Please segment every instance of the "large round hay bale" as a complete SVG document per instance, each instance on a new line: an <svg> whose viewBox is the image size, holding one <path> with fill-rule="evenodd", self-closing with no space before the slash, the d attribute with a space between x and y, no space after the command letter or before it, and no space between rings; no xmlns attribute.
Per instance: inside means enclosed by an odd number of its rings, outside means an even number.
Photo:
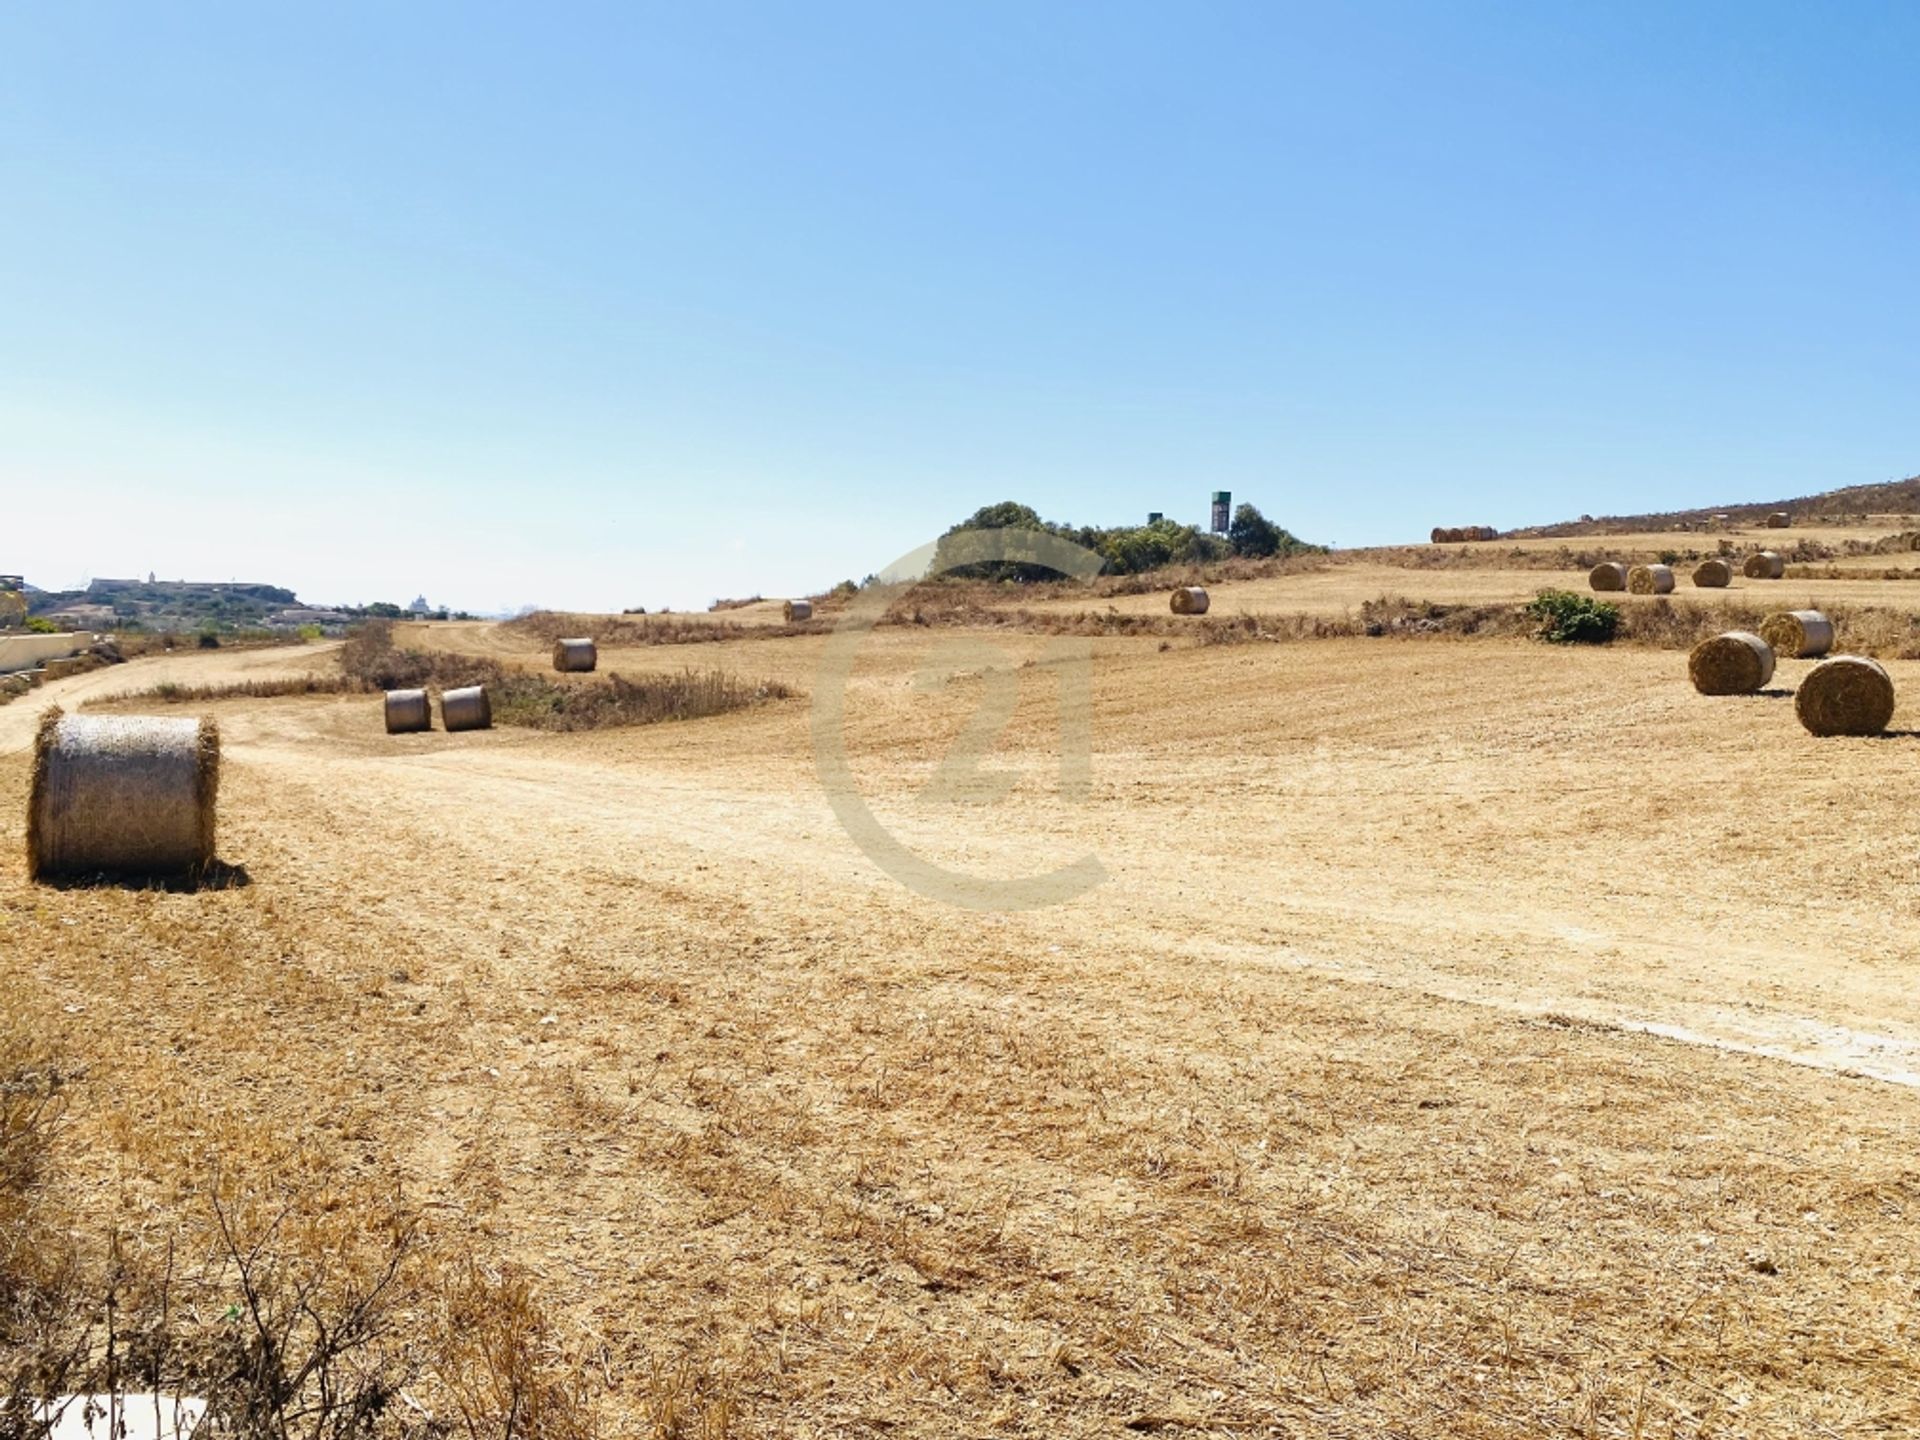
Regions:
<svg viewBox="0 0 1920 1440"><path fill-rule="evenodd" d="M1603 562L1594 566L1589 575L1590 587L1597 592L1626 591L1628 580L1628 566L1619 562Z"/></svg>
<svg viewBox="0 0 1920 1440"><path fill-rule="evenodd" d="M388 734L410 733L431 730L431 707L427 692L423 689L404 689L385 692L384 701L385 728Z"/></svg>
<svg viewBox="0 0 1920 1440"><path fill-rule="evenodd" d="M214 720L133 716L65 716L56 707L43 716L34 745L27 829L28 869L33 878L103 873L163 876L191 874L204 870L214 859L220 737Z"/></svg>
<svg viewBox="0 0 1920 1440"><path fill-rule="evenodd" d="M490 697L485 687L477 685L443 691L441 699L442 718L444 729L450 733L491 728L492 720Z"/></svg>
<svg viewBox="0 0 1920 1440"><path fill-rule="evenodd" d="M1766 524L1767 528L1789 528L1791 524L1791 515L1787 512L1774 512L1767 517Z"/></svg>
<svg viewBox="0 0 1920 1440"><path fill-rule="evenodd" d="M1760 633L1777 652L1791 658L1814 658L1825 655L1832 647L1834 640L1834 628L1830 620L1817 610L1807 610L1772 614L1762 622Z"/></svg>
<svg viewBox="0 0 1920 1440"><path fill-rule="evenodd" d="M1816 736L1868 736L1883 733L1896 707L1893 681L1880 664L1869 658L1849 655L1827 658L1815 666L1801 683L1796 694L1796 712L1806 729Z"/></svg>
<svg viewBox="0 0 1920 1440"><path fill-rule="evenodd" d="M1674 588L1674 578L1671 566L1664 564L1634 566L1628 573L1628 592L1638 595L1663 595L1671 593Z"/></svg>
<svg viewBox="0 0 1920 1440"><path fill-rule="evenodd" d="M1202 587L1197 586L1178 587L1171 593L1170 602L1172 613L1180 615L1201 615L1208 611L1210 603L1208 592Z"/></svg>
<svg viewBox="0 0 1920 1440"><path fill-rule="evenodd" d="M785 601L784 612L786 621L790 623L811 620L813 609L810 601L805 599L797 599Z"/></svg>
<svg viewBox="0 0 1920 1440"><path fill-rule="evenodd" d="M1743 574L1746 578L1776 580L1782 578L1784 571L1784 559L1778 552L1762 551L1749 556L1743 566Z"/></svg>
<svg viewBox="0 0 1920 1440"><path fill-rule="evenodd" d="M554 645L552 658L555 670L567 673L583 673L595 671L597 664L597 647L593 638L559 638Z"/></svg>
<svg viewBox="0 0 1920 1440"><path fill-rule="evenodd" d="M1434 527L1430 533L1430 542L1434 544L1446 543L1448 536L1448 531L1443 527Z"/></svg>
<svg viewBox="0 0 1920 1440"><path fill-rule="evenodd" d="M1749 632L1735 631L1713 637L1698 644L1689 655L1689 676L1696 690L1705 695L1749 694L1758 690L1769 682L1775 670L1775 653L1763 638Z"/></svg>
<svg viewBox="0 0 1920 1440"><path fill-rule="evenodd" d="M1692 581L1697 588L1723 588L1729 586L1732 576L1732 569L1725 561L1717 559L1709 559L1702 562L1693 572Z"/></svg>

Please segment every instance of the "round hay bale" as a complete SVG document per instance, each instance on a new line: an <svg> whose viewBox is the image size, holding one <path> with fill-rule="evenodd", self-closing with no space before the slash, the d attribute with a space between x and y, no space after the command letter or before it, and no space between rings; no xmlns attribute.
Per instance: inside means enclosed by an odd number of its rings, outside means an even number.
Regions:
<svg viewBox="0 0 1920 1440"><path fill-rule="evenodd" d="M1815 736L1871 736L1883 732L1895 709L1895 694L1891 678L1879 663L1869 658L1849 655L1824 659L1807 674L1796 693L1796 711L1804 727Z"/></svg>
<svg viewBox="0 0 1920 1440"><path fill-rule="evenodd" d="M1674 588L1674 577L1671 567L1665 564L1633 566L1628 575L1628 592L1638 595L1662 595L1671 593Z"/></svg>
<svg viewBox="0 0 1920 1440"><path fill-rule="evenodd" d="M34 742L27 831L28 870L32 878L103 873L164 876L195 874L213 863L219 764L219 732L212 718L182 719L135 716L65 716L56 706L43 717Z"/></svg>
<svg viewBox="0 0 1920 1440"><path fill-rule="evenodd" d="M1784 571L1784 559L1778 552L1762 551L1749 556L1743 566L1743 576L1752 579L1775 580L1782 578Z"/></svg>
<svg viewBox="0 0 1920 1440"><path fill-rule="evenodd" d="M1210 600L1208 593L1202 586L1177 587L1172 593L1170 599L1172 613L1180 615L1201 615L1208 611Z"/></svg>
<svg viewBox="0 0 1920 1440"><path fill-rule="evenodd" d="M1717 559L1708 559L1700 564L1693 572L1692 581L1697 588L1724 588L1729 586L1732 576L1732 569L1725 561Z"/></svg>
<svg viewBox="0 0 1920 1440"><path fill-rule="evenodd" d="M1447 543L1448 531L1443 527L1434 527L1430 533L1430 542L1434 544Z"/></svg>
<svg viewBox="0 0 1920 1440"><path fill-rule="evenodd" d="M385 727L388 734L410 733L430 730L432 726L430 701L425 689L405 689L386 692L384 698Z"/></svg>
<svg viewBox="0 0 1920 1440"><path fill-rule="evenodd" d="M552 655L554 670L565 673L585 673L595 671L597 664L597 647L593 638L561 638L555 641Z"/></svg>
<svg viewBox="0 0 1920 1440"><path fill-rule="evenodd" d="M813 609L810 601L805 599L785 601L784 612L786 621L790 623L811 620Z"/></svg>
<svg viewBox="0 0 1920 1440"><path fill-rule="evenodd" d="M485 687L477 685L444 691L441 698L442 719L445 730L450 733L492 728L490 697Z"/></svg>
<svg viewBox="0 0 1920 1440"><path fill-rule="evenodd" d="M1628 580L1628 567L1621 562L1603 562L1594 566L1589 575L1590 587L1597 592L1626 591Z"/></svg>
<svg viewBox="0 0 1920 1440"><path fill-rule="evenodd" d="M1760 633L1776 651L1791 658L1814 658L1825 655L1832 647L1834 640L1834 626L1822 613L1814 610L1770 614L1762 623Z"/></svg>
<svg viewBox="0 0 1920 1440"><path fill-rule="evenodd" d="M1769 682L1775 670L1775 652L1764 639L1749 632L1735 630L1701 642L1690 652L1688 664L1689 676L1696 690L1703 695L1729 695L1754 693Z"/></svg>
<svg viewBox="0 0 1920 1440"><path fill-rule="evenodd" d="M1791 524L1791 515L1787 512L1774 512L1767 517L1766 524L1767 528L1789 528Z"/></svg>

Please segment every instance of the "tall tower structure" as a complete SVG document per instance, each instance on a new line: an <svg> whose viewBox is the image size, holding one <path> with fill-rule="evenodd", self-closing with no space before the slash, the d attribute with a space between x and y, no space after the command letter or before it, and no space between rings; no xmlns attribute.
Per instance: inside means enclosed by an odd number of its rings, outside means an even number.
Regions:
<svg viewBox="0 0 1920 1440"><path fill-rule="evenodd" d="M1210 528L1213 533L1224 534L1228 531L1230 522L1231 491L1219 490L1211 493L1211 517Z"/></svg>

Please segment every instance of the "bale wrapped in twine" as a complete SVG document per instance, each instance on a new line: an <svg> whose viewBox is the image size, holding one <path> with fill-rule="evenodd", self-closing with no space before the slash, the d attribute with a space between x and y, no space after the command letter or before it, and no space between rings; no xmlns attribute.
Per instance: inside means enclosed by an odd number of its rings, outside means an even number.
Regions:
<svg viewBox="0 0 1920 1440"><path fill-rule="evenodd" d="M554 645L552 658L555 671L571 673L583 673L595 671L597 664L597 646L592 638L559 638Z"/></svg>
<svg viewBox="0 0 1920 1440"><path fill-rule="evenodd" d="M1603 562L1593 567L1589 574L1590 588L1597 592L1625 591L1628 583L1628 566L1619 562Z"/></svg>
<svg viewBox="0 0 1920 1440"><path fill-rule="evenodd" d="M445 730L450 733L491 728L492 720L490 697L485 687L477 685L443 691L441 699L442 722Z"/></svg>
<svg viewBox="0 0 1920 1440"><path fill-rule="evenodd" d="M1791 658L1813 658L1824 656L1832 647L1834 640L1834 628L1830 620L1817 610L1807 610L1772 614L1762 622L1760 633L1776 651Z"/></svg>
<svg viewBox="0 0 1920 1440"><path fill-rule="evenodd" d="M1774 512L1767 517L1766 524L1767 528L1790 528L1791 522L1790 514L1786 512Z"/></svg>
<svg viewBox="0 0 1920 1440"><path fill-rule="evenodd" d="M431 730L431 708L427 692L423 689L404 689L385 692L384 701L385 728L388 734L409 733Z"/></svg>
<svg viewBox="0 0 1920 1440"><path fill-rule="evenodd" d="M1729 695L1754 693L1768 683L1776 668L1773 648L1759 635L1735 630L1698 643L1688 657L1689 676L1696 690L1703 695Z"/></svg>
<svg viewBox="0 0 1920 1440"><path fill-rule="evenodd" d="M1805 728L1815 736L1870 736L1882 733L1892 716L1896 701L1892 680L1880 663L1865 657L1847 655L1821 660L1800 684L1795 701L1796 712Z"/></svg>
<svg viewBox="0 0 1920 1440"><path fill-rule="evenodd" d="M1762 551L1749 556L1743 567L1743 574L1746 578L1776 580L1782 578L1784 571L1784 559L1778 552Z"/></svg>
<svg viewBox="0 0 1920 1440"><path fill-rule="evenodd" d="M1693 572L1692 581L1697 588L1723 588L1729 586L1732 576L1732 569L1724 560L1708 559L1700 564Z"/></svg>
<svg viewBox="0 0 1920 1440"><path fill-rule="evenodd" d="M1671 593L1674 588L1674 578L1671 566L1664 564L1634 566L1629 572L1627 589L1635 595L1662 595Z"/></svg>
<svg viewBox="0 0 1920 1440"><path fill-rule="evenodd" d="M784 607L784 614L787 622L806 621L812 619L812 605L808 599L787 600Z"/></svg>
<svg viewBox="0 0 1920 1440"><path fill-rule="evenodd" d="M1201 615L1208 611L1210 600L1208 593L1203 587L1194 586L1176 588L1171 594L1170 601L1172 613L1180 615Z"/></svg>
<svg viewBox="0 0 1920 1440"><path fill-rule="evenodd" d="M56 706L43 717L34 743L27 830L28 869L32 878L106 873L161 876L192 875L214 862L216 804L219 773L219 734L212 718L182 719L134 716L65 716Z"/></svg>

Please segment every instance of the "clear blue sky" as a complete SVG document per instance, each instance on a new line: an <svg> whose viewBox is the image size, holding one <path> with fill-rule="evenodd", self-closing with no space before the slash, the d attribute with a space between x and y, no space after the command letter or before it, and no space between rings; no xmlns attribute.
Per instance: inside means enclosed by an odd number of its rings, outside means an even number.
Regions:
<svg viewBox="0 0 1920 1440"><path fill-rule="evenodd" d="M1773 497L1920 471L1920 9L1910 4L837 4L14 6L0 16L0 562L50 587L98 573L280 580L311 600L430 599L471 607L702 604L718 594L800 592L876 569L982 503L1012 497L1074 522L1203 516L1207 490L1227 487L1307 537L1348 545L1420 536L1434 523L1515 525L1578 514Z"/></svg>

